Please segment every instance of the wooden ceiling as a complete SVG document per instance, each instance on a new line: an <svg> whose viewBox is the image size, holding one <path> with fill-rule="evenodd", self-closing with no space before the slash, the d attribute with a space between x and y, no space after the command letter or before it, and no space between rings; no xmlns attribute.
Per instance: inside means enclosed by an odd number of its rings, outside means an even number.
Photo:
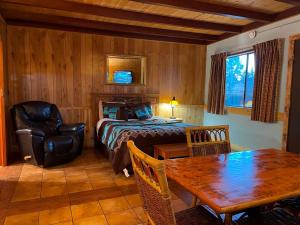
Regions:
<svg viewBox="0 0 300 225"><path fill-rule="evenodd" d="M300 0L200 0L84 0L0 0L0 12L8 24L51 28L109 35L165 41L201 44L209 44L229 37L285 18L300 14Z"/></svg>

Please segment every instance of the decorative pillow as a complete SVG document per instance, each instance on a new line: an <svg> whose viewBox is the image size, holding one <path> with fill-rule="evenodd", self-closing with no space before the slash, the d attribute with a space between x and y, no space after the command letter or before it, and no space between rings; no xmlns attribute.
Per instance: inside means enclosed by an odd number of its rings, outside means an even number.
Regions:
<svg viewBox="0 0 300 225"><path fill-rule="evenodd" d="M145 106L148 111L148 112L151 116L152 118L153 114L152 107L150 102L146 102L148 103L144 103Z"/></svg>
<svg viewBox="0 0 300 225"><path fill-rule="evenodd" d="M123 106L121 106L118 110L116 116L117 119L119 120L123 120L128 121L128 112L127 107Z"/></svg>
<svg viewBox="0 0 300 225"><path fill-rule="evenodd" d="M120 113L118 114L121 108L125 107L125 103L119 102L102 102L103 112L103 118L119 119L118 116L119 115L120 117Z"/></svg>
<svg viewBox="0 0 300 225"><path fill-rule="evenodd" d="M136 114L136 112L135 112L137 108L141 107L145 107L148 112L149 115L150 113L150 119L153 116L152 107L150 102L145 102L147 103L127 103L128 119L139 119Z"/></svg>
<svg viewBox="0 0 300 225"><path fill-rule="evenodd" d="M135 113L138 119L141 120L149 119L153 116L149 113L147 106L145 105L141 105L143 106L139 106L135 108Z"/></svg>

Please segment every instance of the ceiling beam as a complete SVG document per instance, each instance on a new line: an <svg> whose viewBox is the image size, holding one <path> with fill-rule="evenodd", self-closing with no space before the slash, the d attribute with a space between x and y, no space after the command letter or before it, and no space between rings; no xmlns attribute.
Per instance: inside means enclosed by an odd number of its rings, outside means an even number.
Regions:
<svg viewBox="0 0 300 225"><path fill-rule="evenodd" d="M300 7L296 7L298 6L291 8L284 11L275 15L274 23L275 22L294 16L295 16L300 14ZM268 25L260 22L253 22L243 27L243 31L241 32L245 32L256 29L263 26ZM235 36L234 34L225 33L225 34L219 36L219 41ZM269 24L271 24L270 22Z"/></svg>
<svg viewBox="0 0 300 225"><path fill-rule="evenodd" d="M60 16L51 16L44 14L22 12L15 10L1 10L1 13L5 19L8 24L12 25L29 26L45 28L51 28L63 30L69 30L78 32L82 32L99 34L117 36L133 38L143 39L164 41L185 43L200 44L206 44L213 40L217 40L217 36L211 35L193 33L159 29L153 28L148 29L148 28L136 26L115 24L113 23L101 22L90 20L82 19Z"/></svg>
<svg viewBox="0 0 300 225"><path fill-rule="evenodd" d="M251 10L239 8L238 7L228 6L223 5L197 1L193 0L181 1L183 0L130 0L132 1L150 4L154 5L158 5L176 8L192 11L211 14L224 16L229 17L249 19L256 21L265 22L270 22L274 19L272 15Z"/></svg>
<svg viewBox="0 0 300 225"><path fill-rule="evenodd" d="M156 23L176 26L192 28L199 29L206 29L232 33L237 33L241 32L242 28L241 26L210 22L193 20L173 17L157 15L138 12L119 9L105 7L83 3L74 2L62 0L2 0L1 3L2 5L6 3L13 3L26 6L37 7L60 10L79 13L98 16L119 19L144 22L151 23Z"/></svg>
<svg viewBox="0 0 300 225"><path fill-rule="evenodd" d="M121 24L106 22L84 19L62 16L51 15L45 14L25 12L18 10L3 10L0 5L1 13L6 19L13 20L18 20L32 22L39 22L55 24L68 25L75 26L83 28L98 29L114 31L140 34L151 35L180 38L200 40L207 40L211 41L214 40L218 40L219 35L214 35L198 33L178 31L176 30L170 30L138 26Z"/></svg>
<svg viewBox="0 0 300 225"><path fill-rule="evenodd" d="M289 4L297 6L300 6L300 1L298 0L276 0L276 1Z"/></svg>

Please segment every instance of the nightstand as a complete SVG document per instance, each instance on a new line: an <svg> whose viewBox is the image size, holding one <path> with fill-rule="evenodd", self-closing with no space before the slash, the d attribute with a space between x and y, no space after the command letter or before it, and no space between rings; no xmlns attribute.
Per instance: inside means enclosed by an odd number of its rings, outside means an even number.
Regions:
<svg viewBox="0 0 300 225"><path fill-rule="evenodd" d="M175 158L180 157L188 157L189 155L189 150L187 146L187 143L177 143L173 144L168 144L158 145L154 145L154 158L158 159L159 157L160 156L165 159Z"/></svg>
<svg viewBox="0 0 300 225"><path fill-rule="evenodd" d="M163 118L172 122L183 122L183 119L181 118L173 118L175 119L167 118Z"/></svg>

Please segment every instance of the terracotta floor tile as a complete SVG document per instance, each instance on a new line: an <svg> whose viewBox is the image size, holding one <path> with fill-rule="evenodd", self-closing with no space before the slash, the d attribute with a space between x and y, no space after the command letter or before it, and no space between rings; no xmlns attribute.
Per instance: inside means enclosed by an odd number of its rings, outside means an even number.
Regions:
<svg viewBox="0 0 300 225"><path fill-rule="evenodd" d="M90 202L77 205L73 205L71 206L72 216L74 220L83 218L88 217L99 215L102 215L103 213L101 208L98 202L96 201L92 202Z"/></svg>
<svg viewBox="0 0 300 225"><path fill-rule="evenodd" d="M42 173L38 173L40 174L33 174L24 176L20 176L19 181L18 179L19 183L26 182L42 182Z"/></svg>
<svg viewBox="0 0 300 225"><path fill-rule="evenodd" d="M145 222L146 222L146 216L143 208L141 207L136 207L138 208L133 208L133 210L140 221Z"/></svg>
<svg viewBox="0 0 300 225"><path fill-rule="evenodd" d="M66 180L68 183L75 182L80 182L87 181L88 179L88 177L86 173L84 172L86 171L81 171L81 174L75 175L66 175Z"/></svg>
<svg viewBox="0 0 300 225"><path fill-rule="evenodd" d="M27 176L41 174L43 173L43 168L33 165L28 164L24 164L24 167L23 165L22 171L20 175L21 177L23 176Z"/></svg>
<svg viewBox="0 0 300 225"><path fill-rule="evenodd" d="M135 184L135 178L133 177L125 178L123 174L119 175L118 177L114 178L115 183L119 186L123 186L128 185Z"/></svg>
<svg viewBox="0 0 300 225"><path fill-rule="evenodd" d="M42 180L43 182L60 183L65 183L66 181L66 179L64 171L55 171L53 172L48 172L43 174L43 178Z"/></svg>
<svg viewBox="0 0 300 225"><path fill-rule="evenodd" d="M171 192L171 199L173 200L180 199L178 197L175 193Z"/></svg>
<svg viewBox="0 0 300 225"><path fill-rule="evenodd" d="M73 222L72 221L68 221L66 222L58 223L52 225L73 225Z"/></svg>
<svg viewBox="0 0 300 225"><path fill-rule="evenodd" d="M0 171L0 177L4 178L15 177L19 177L22 171L23 165L23 163L18 163L20 164L16 164L5 167L2 167Z"/></svg>
<svg viewBox="0 0 300 225"><path fill-rule="evenodd" d="M97 189L111 187L116 186L116 185L113 179L108 177L102 177L94 176L89 178L91 184L93 188L93 189Z"/></svg>
<svg viewBox="0 0 300 225"><path fill-rule="evenodd" d="M41 211L65 207L70 205L70 201L68 195L63 195L65 196L58 196L46 198L41 198L23 201L11 202L7 211L7 215L12 215L25 213L37 211Z"/></svg>
<svg viewBox="0 0 300 225"><path fill-rule="evenodd" d="M41 182L19 182L16 187L15 192L12 198L12 202L19 201L21 201L33 199L40 198L41 190Z"/></svg>
<svg viewBox="0 0 300 225"><path fill-rule="evenodd" d="M139 193L138 188L136 184L129 184L131 185L119 186L118 186L123 194L124 195L138 194Z"/></svg>
<svg viewBox="0 0 300 225"><path fill-rule="evenodd" d="M85 171L83 167L68 167L63 171L65 171L65 175L68 176L84 176L86 175Z"/></svg>
<svg viewBox="0 0 300 225"><path fill-rule="evenodd" d="M88 180L87 181L81 182L75 182L67 183L67 189L69 193L81 192L88 191L93 189L92 186Z"/></svg>
<svg viewBox="0 0 300 225"><path fill-rule="evenodd" d="M172 200L172 204L174 211L174 212L178 212L189 208L190 206L186 203L180 199L175 199L177 200Z"/></svg>
<svg viewBox="0 0 300 225"><path fill-rule="evenodd" d="M106 220L104 215L100 215L96 216L90 217L80 219L78 220L74 220L74 225L108 225L107 221ZM121 225L120 223L119 225Z"/></svg>
<svg viewBox="0 0 300 225"><path fill-rule="evenodd" d="M91 169L87 169L85 170L87 174L89 177L98 176L103 177L107 177L111 178L116 177L115 173L113 172L112 168L105 169L101 168L93 168Z"/></svg>
<svg viewBox="0 0 300 225"><path fill-rule="evenodd" d="M87 191L83 192L69 193L71 204L79 204L87 202L100 200L118 197L122 196L122 192L116 187L112 187L110 188L106 188L94 190Z"/></svg>
<svg viewBox="0 0 300 225"><path fill-rule="evenodd" d="M64 195L68 193L67 191L67 187L65 183L43 183L42 186L41 197L43 198L55 196Z"/></svg>
<svg viewBox="0 0 300 225"><path fill-rule="evenodd" d="M130 206L130 207L134 208L137 207L142 206L142 201L139 194L133 194L131 195L126 195L125 197L128 202Z"/></svg>
<svg viewBox="0 0 300 225"><path fill-rule="evenodd" d="M1 185L0 194L0 201L6 201L4 202L10 201L15 192L16 187L18 183L18 178L14 177L10 177L3 181L2 181Z"/></svg>
<svg viewBox="0 0 300 225"><path fill-rule="evenodd" d="M6 217L4 224L5 225L38 225L39 223L39 212L35 212L31 213L28 213L24 214L14 215Z"/></svg>
<svg viewBox="0 0 300 225"><path fill-rule="evenodd" d="M122 212L116 213L114 213L106 215L106 218L109 224L110 225L134 225L141 224L141 223L135 214L132 210L127 210Z"/></svg>
<svg viewBox="0 0 300 225"><path fill-rule="evenodd" d="M102 209L105 214L122 211L128 209L129 207L129 205L124 197L116 197L118 198L113 198L109 199L101 200L99 202Z"/></svg>
<svg viewBox="0 0 300 225"><path fill-rule="evenodd" d="M48 225L57 223L66 222L72 220L72 217L70 207L63 207L61 208L46 210L40 212L39 221L39 225Z"/></svg>

